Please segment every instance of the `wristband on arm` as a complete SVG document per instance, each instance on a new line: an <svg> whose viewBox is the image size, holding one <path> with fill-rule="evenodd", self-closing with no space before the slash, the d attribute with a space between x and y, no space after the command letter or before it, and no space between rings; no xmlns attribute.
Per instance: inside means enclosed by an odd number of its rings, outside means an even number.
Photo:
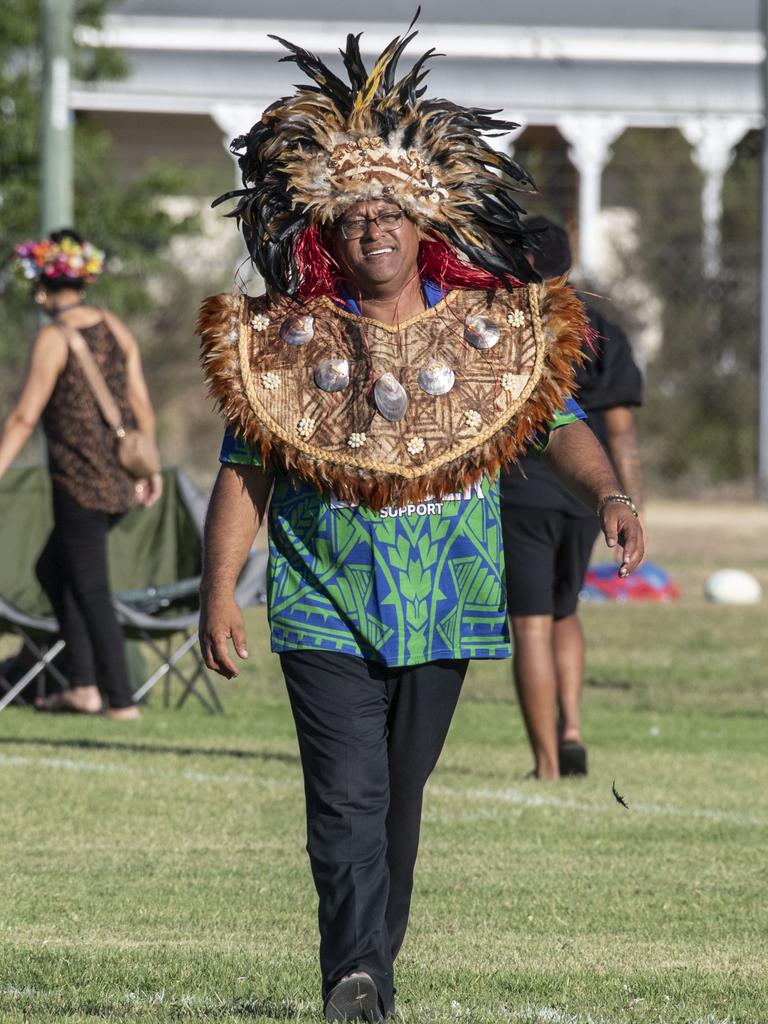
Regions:
<svg viewBox="0 0 768 1024"><path fill-rule="evenodd" d="M603 497L598 503L596 511L598 518L602 515L605 505L612 502L624 504L630 509L636 519L638 516L638 511L636 506L631 497L625 494L610 494Z"/></svg>

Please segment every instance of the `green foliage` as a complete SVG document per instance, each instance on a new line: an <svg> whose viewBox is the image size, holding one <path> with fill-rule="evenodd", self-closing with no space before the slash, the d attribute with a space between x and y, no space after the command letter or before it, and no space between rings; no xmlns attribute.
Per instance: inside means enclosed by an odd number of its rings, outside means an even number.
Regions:
<svg viewBox="0 0 768 1024"><path fill-rule="evenodd" d="M73 71L76 78L83 82L93 82L105 79L120 79L127 75L127 65L120 52L108 47L92 48L78 48L73 52ZM99 29L104 14L109 4L109 0L76 0L74 9L76 25L86 27Z"/></svg>
<svg viewBox="0 0 768 1024"><path fill-rule="evenodd" d="M185 290L184 276L165 258L170 240L195 226L191 219L176 219L163 210L162 199L186 191L181 168L151 164L140 178L125 186L115 173L109 135L85 116L75 121L75 228L108 253L107 272L88 294L95 301L132 320L142 315L137 327L150 338L157 334L157 326L166 316L155 295L171 296ZM6 370L0 403L5 406L15 386L37 321L27 287L14 279L11 262L12 248L18 241L39 235L39 110L41 90L40 7L38 0L5 0L0 25L0 294L0 362ZM124 75L125 63L115 51L75 47L72 73L87 82ZM75 7L76 24L99 27L108 0L77 0Z"/></svg>
<svg viewBox="0 0 768 1024"><path fill-rule="evenodd" d="M651 489L675 492L722 487L748 489L756 474L757 374L758 365L760 134L752 131L738 146L723 189L722 269L715 278L706 276L702 260L702 174L692 161L690 147L677 129L630 129L613 146L613 157L603 174L603 205L635 211L635 237L614 239L621 266L618 283L605 301L592 297L609 319L622 323L631 338L649 324L648 296L660 302L662 344L647 362L645 406L638 414L646 471ZM543 213L577 229L577 177L561 138L552 129L531 128L515 144L515 158L535 176L541 195L522 200L531 213ZM588 282L589 291L601 293L605 282Z"/></svg>
<svg viewBox="0 0 768 1024"><path fill-rule="evenodd" d="M627 131L614 148L614 157L606 176L604 202L637 210L637 245L625 258L625 275L641 279L662 303L662 344L647 366L646 404L639 417L651 475L666 486L715 485L754 478L756 454L758 328L757 313L759 254L759 157L757 132L741 143L725 183L722 228L722 269L716 277L707 277L702 261L701 175L691 159L689 146L677 131ZM640 307L633 314L642 323L645 311Z"/></svg>

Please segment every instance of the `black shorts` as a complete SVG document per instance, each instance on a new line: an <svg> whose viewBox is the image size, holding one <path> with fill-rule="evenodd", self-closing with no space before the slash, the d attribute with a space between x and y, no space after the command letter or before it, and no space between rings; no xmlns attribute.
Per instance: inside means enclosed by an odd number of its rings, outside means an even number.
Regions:
<svg viewBox="0 0 768 1024"><path fill-rule="evenodd" d="M594 543L600 531L598 517L573 517L557 510L517 507L501 510L507 587L508 613L513 616L534 615L551 615L557 620L575 612Z"/></svg>

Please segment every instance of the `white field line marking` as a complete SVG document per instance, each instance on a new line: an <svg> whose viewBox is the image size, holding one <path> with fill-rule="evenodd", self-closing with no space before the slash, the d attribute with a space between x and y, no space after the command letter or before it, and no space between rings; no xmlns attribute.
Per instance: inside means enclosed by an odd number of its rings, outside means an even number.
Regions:
<svg viewBox="0 0 768 1024"><path fill-rule="evenodd" d="M441 798L461 797L466 800L485 801L527 807L546 807L583 812L601 813L614 812L613 800L609 792L605 802L600 804L543 794L532 794L511 788L494 790L485 788L461 790L439 785L428 785L427 794ZM707 821L759 827L765 827L767 823L764 819L717 809L701 808L683 808L673 805L648 804L631 802L629 811L658 816L701 819ZM617 808L624 814L623 808Z"/></svg>
<svg viewBox="0 0 768 1024"><path fill-rule="evenodd" d="M178 779L200 783L253 784L277 790L295 789L301 786L301 778L279 778L260 774L226 773L219 774L189 769L178 771L126 767L128 766L74 759L0 754L0 765L17 766L35 766L54 769L146 778ZM546 807L583 812L604 813L615 810L609 801L599 804L542 794L532 794L514 789L459 789L438 785L428 785L427 794L442 799L461 799L528 807ZM763 819L716 809L700 808L682 808L672 805L633 803L629 810L654 816L700 819L710 822L762 827L768 823ZM443 820L449 815L441 814Z"/></svg>
<svg viewBox="0 0 768 1024"><path fill-rule="evenodd" d="M266 777L260 774L226 773L212 773L192 769L174 770L135 768L115 764L65 758L42 757L38 758L21 755L0 755L0 765L17 766L33 766L53 769L98 774L128 776L144 778L178 779L199 783L253 784L278 790L300 788L301 778L286 778Z"/></svg>

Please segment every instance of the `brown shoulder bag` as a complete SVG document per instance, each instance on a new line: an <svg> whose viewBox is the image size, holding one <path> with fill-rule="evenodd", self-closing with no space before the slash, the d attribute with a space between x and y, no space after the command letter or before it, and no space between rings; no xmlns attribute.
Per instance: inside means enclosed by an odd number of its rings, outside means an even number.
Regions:
<svg viewBox="0 0 768 1024"><path fill-rule="evenodd" d="M73 328L62 327L69 347L78 361L104 419L117 438L117 460L122 469L135 479L143 479L160 472L160 462L158 450L152 439L137 429L124 427L118 405L109 389L90 349L79 331Z"/></svg>

